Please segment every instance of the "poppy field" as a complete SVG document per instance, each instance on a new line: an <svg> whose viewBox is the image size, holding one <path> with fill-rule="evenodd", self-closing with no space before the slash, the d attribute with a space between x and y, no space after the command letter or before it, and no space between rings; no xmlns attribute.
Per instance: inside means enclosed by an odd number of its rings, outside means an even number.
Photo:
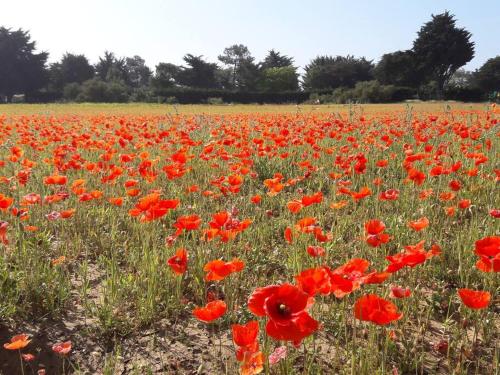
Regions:
<svg viewBox="0 0 500 375"><path fill-rule="evenodd" d="M419 105L316 107L279 106L260 111L258 106L239 106L189 111L180 108L144 107L127 113L94 106L48 112L26 106L0 108L0 360L0 374L419 374L498 374L500 339L500 281L499 107L489 104L466 105L440 103L429 106Z"/></svg>

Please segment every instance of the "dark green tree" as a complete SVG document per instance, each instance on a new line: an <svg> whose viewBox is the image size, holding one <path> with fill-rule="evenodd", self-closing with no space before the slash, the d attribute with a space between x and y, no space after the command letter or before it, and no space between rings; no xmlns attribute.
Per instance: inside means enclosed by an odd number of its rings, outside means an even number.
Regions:
<svg viewBox="0 0 500 375"><path fill-rule="evenodd" d="M13 31L4 27L0 27L0 94L6 97L7 101L11 102L13 95L17 93L28 93L33 92L43 87L48 82L48 73L46 67L48 53L44 52L36 53L36 42L31 40L29 32L21 29Z"/></svg>
<svg viewBox="0 0 500 375"><path fill-rule="evenodd" d="M184 86L200 88L219 88L216 71L217 72L218 68L217 64L206 62L203 58L203 56L195 56L191 54L186 54L183 59L187 65L186 67L181 67L176 79L178 83Z"/></svg>
<svg viewBox="0 0 500 375"><path fill-rule="evenodd" d="M437 89L437 94L440 99L443 95L443 89L445 85L456 70L474 58L474 42L471 41L471 33L464 29L456 26L456 21L453 15L446 11L444 14L432 15L432 20L423 25L418 34L417 38L413 44L413 52L419 64L419 69L426 74L428 80L435 81Z"/></svg>
<svg viewBox="0 0 500 375"><path fill-rule="evenodd" d="M422 83L423 77L418 67L414 53L410 50L398 51L392 53L384 54L381 59L374 68L374 76L376 80L385 85L390 85L412 87L417 87Z"/></svg>
<svg viewBox="0 0 500 375"><path fill-rule="evenodd" d="M278 52L273 49L271 49L260 65L261 69L263 70L271 68L279 68L293 66L293 58L286 55L282 55Z"/></svg>
<svg viewBox="0 0 500 375"><path fill-rule="evenodd" d="M475 82L480 89L486 93L499 92L500 90L500 56L497 56L486 61L475 73Z"/></svg>
<svg viewBox="0 0 500 375"><path fill-rule="evenodd" d="M267 92L272 92L295 91L299 89L298 75L295 67L291 66L285 66L283 67L274 67L263 70L260 84L259 86L260 90Z"/></svg>
<svg viewBox="0 0 500 375"><path fill-rule="evenodd" d="M155 69L155 73L152 79L152 84L154 88L158 90L166 88L170 88L176 86L177 82L178 76L182 68L174 64L168 63L159 63Z"/></svg>
<svg viewBox="0 0 500 375"><path fill-rule="evenodd" d="M68 83L76 83L80 84L87 80L94 78L94 69L87 59L84 55L78 55L69 53L65 53L60 62L51 64L50 69L50 80L53 88L59 91L63 89Z"/></svg>
<svg viewBox="0 0 500 375"><path fill-rule="evenodd" d="M121 58L117 58L113 52L105 51L104 56L99 58L99 62L95 65L95 69L97 77L104 81L117 81L128 82L128 78L125 59Z"/></svg>
<svg viewBox="0 0 500 375"><path fill-rule="evenodd" d="M305 74L303 78L303 85L305 89L310 90L332 89L340 87L353 87L358 82L371 80L373 77L373 66L372 62L365 59L364 57L358 58L348 55L349 56L338 56L334 57L330 56L319 56L312 60L305 68Z"/></svg>

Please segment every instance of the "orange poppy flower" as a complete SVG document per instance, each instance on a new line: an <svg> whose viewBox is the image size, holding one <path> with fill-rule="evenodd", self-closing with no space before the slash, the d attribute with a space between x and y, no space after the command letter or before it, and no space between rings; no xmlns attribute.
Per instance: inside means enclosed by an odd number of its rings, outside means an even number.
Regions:
<svg viewBox="0 0 500 375"><path fill-rule="evenodd" d="M67 178L66 176L56 175L52 175L54 176L49 176L44 178L44 184L49 185L65 185L67 182Z"/></svg>
<svg viewBox="0 0 500 375"><path fill-rule="evenodd" d="M123 198L121 197L113 197L108 199L108 201L113 205L118 206L122 206L123 202Z"/></svg>
<svg viewBox="0 0 500 375"><path fill-rule="evenodd" d="M346 200L342 200L337 202L333 202L330 204L330 208L335 209L340 209L344 207L348 204L348 201Z"/></svg>
<svg viewBox="0 0 500 375"><path fill-rule="evenodd" d="M240 375L254 375L259 374L263 371L264 367L264 358L263 353L259 351L250 355L242 364L240 367Z"/></svg>
<svg viewBox="0 0 500 375"><path fill-rule="evenodd" d="M196 307L193 311L193 315L199 320L205 322L211 322L219 318L224 315L227 309L227 306L225 302L221 300L216 300L211 302L210 302L203 307Z"/></svg>
<svg viewBox="0 0 500 375"><path fill-rule="evenodd" d="M73 209L69 209L61 211L60 212L61 218L65 219L70 218L73 216L76 211L76 209L72 208Z"/></svg>
<svg viewBox="0 0 500 375"><path fill-rule="evenodd" d="M71 341L65 341L67 342L58 343L53 345L52 348L53 352L54 352L59 355L64 356L68 355L70 352L72 348L72 344Z"/></svg>
<svg viewBox="0 0 500 375"><path fill-rule="evenodd" d="M204 266L203 270L207 273L205 277L205 281L218 281L222 280L226 277L233 273L241 271L244 267L245 263L239 259L236 258L229 262L225 262L221 260L214 260L209 262Z"/></svg>
<svg viewBox="0 0 500 375"><path fill-rule="evenodd" d="M20 334L11 338L10 342L4 344L4 348L10 350L20 350L26 347L31 341L32 340L28 340L28 335L24 334Z"/></svg>
<svg viewBox="0 0 500 375"><path fill-rule="evenodd" d="M419 219L414 221L410 221L408 224L408 226L416 231L420 231L428 227L429 223L429 221L427 217L423 217Z"/></svg>
<svg viewBox="0 0 500 375"><path fill-rule="evenodd" d="M138 189L130 189L126 190L126 195L130 197L135 197L137 196L142 192Z"/></svg>
<svg viewBox="0 0 500 375"><path fill-rule="evenodd" d="M299 200L295 200L287 203L287 207L290 212L296 214L294 213L298 213L304 206Z"/></svg>

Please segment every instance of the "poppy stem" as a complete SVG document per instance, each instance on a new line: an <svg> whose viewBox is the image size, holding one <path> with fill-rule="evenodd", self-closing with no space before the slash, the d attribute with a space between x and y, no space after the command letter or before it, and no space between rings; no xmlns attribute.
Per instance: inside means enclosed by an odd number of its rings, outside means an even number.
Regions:
<svg viewBox="0 0 500 375"><path fill-rule="evenodd" d="M21 350L18 350L20 362L21 374L24 375L24 366L22 357Z"/></svg>

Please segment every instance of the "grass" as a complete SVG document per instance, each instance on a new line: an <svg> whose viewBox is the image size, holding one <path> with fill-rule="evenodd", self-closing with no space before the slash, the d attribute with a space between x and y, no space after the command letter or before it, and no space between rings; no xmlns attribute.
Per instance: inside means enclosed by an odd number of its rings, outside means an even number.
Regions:
<svg viewBox="0 0 500 375"><path fill-rule="evenodd" d="M425 250L438 243L443 253L413 268L405 267L380 284L365 284L342 298L318 295L308 313L322 325L296 348L289 342L280 343L265 333L263 317L258 341L266 359L279 345L287 345L288 357L273 366L266 362L263 371L268 374L321 373L361 374L410 373L484 374L497 372L500 329L497 275L476 269L475 241L499 234L499 222L488 211L500 208L498 189L498 109L487 104L435 103L381 105L181 106L140 104L0 105L0 193L13 202L0 212L0 220L8 223L5 242L0 244L0 337L5 342L16 333L29 333L33 340L23 353L35 353L37 359L20 367L18 356L4 349L0 355L0 373L13 374L43 366L53 373L235 373L238 367L230 334L231 324L258 319L247 308L247 299L256 287L295 281L294 277L305 270L326 265L333 269L356 257L370 261L369 270L383 271L388 264L385 256L400 253L404 247L425 240ZM354 318L354 301L371 292L393 302L404 317L384 327ZM251 225L228 241L207 241L203 233L215 212L228 211L238 220L251 219ZM159 188L163 199L178 199L180 204L160 218L145 223L129 214L140 198ZM243 259L245 268L218 281L205 281L204 265L216 259L228 260ZM283 232L304 217L316 217L323 233L330 233L332 239L321 243L312 235L295 232L292 244L285 241ZM458 287L489 291L493 297L487 309L469 310L457 296ZM191 311L213 299L225 300L228 312L210 324L195 320ZM371 219L383 220L391 240L375 249L367 244L364 223ZM179 247L189 252L188 271L178 277L166 263ZM412 164L427 176L421 186L410 180L402 163L409 154L422 154L424 158ZM173 239L175 221L182 215L198 215L203 222L198 229L185 231ZM294 214L288 210L287 203L321 191L324 199ZM71 339L74 347L64 362L50 350L53 343ZM277 173L283 174L284 189L272 197L265 183ZM446 168L459 161L463 164L458 171L431 177L431 169L441 163ZM342 185L354 192L369 186L372 194L357 201L341 190ZM411 289L411 296L400 300L391 297L391 284ZM418 233L407 226L409 221L427 217L431 225ZM440 193L450 192L449 181L459 180L462 186L451 200L444 200ZM325 257L311 258L305 250L310 245L324 246ZM398 200L381 201L378 194L388 189L399 189ZM44 178L57 174L67 176L67 183L56 185L44 184ZM353 168L362 153L366 159L366 170L356 174ZM42 202L28 205L24 197L30 193L39 194ZM67 198L50 204L45 197L67 192ZM82 196L97 189L103 196L84 201ZM172 157L180 150L189 156L185 164ZM73 216L63 220L56 213L75 208ZM229 184L228 176L242 176L242 184ZM114 206L108 198L124 197L123 206ZM419 199L420 192L432 188L433 194L426 199ZM471 206L462 210L457 204L469 198ZM256 193L263 198L259 205L249 201ZM377 160L389 160L386 168L376 167ZM345 207L331 209L330 204L346 201ZM82 186L72 186L76 179L86 180ZM14 216L12 208L28 210ZM138 196L129 196L130 189L138 189ZM173 166L170 178L163 168ZM137 185L126 187L125 182L134 180ZM446 214L449 207L455 207L454 215ZM29 170L26 183L20 177ZM123 155L134 156L130 162Z"/></svg>

